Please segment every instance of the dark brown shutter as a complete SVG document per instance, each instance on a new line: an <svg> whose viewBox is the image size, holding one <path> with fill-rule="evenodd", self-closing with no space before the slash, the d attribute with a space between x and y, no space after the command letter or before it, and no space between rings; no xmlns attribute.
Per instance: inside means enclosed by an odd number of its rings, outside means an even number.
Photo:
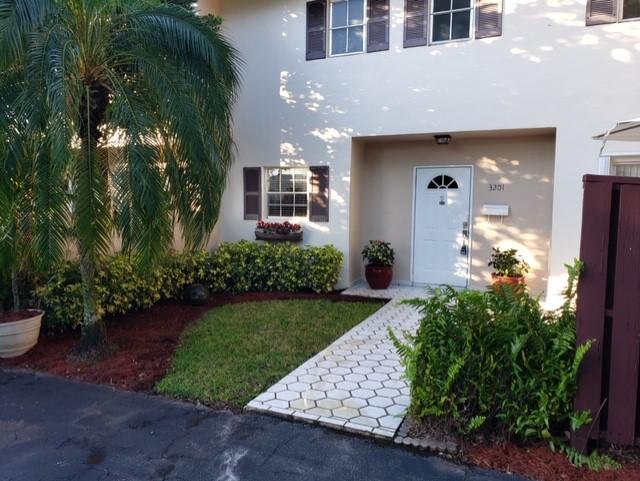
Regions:
<svg viewBox="0 0 640 481"><path fill-rule="evenodd" d="M244 220L260 220L261 216L261 187L262 183L261 178L261 168L244 168L243 171L244 193Z"/></svg>
<svg viewBox="0 0 640 481"><path fill-rule="evenodd" d="M307 60L313 60L326 58L327 34L327 4L326 0L315 0L307 3L307 26L306 57Z"/></svg>
<svg viewBox="0 0 640 481"><path fill-rule="evenodd" d="M587 4L586 23L588 25L595 25L612 23L616 23L618 20L618 0L588 0Z"/></svg>
<svg viewBox="0 0 640 481"><path fill-rule="evenodd" d="M319 166L317 167L310 167L311 175L311 191L309 205L309 217L311 222L329 222L329 166Z"/></svg>
<svg viewBox="0 0 640 481"><path fill-rule="evenodd" d="M502 35L503 0L476 0L476 29L475 38L486 38L500 36Z"/></svg>
<svg viewBox="0 0 640 481"><path fill-rule="evenodd" d="M405 49L408 47L423 46L427 44L427 25L428 21L427 0L405 0L404 44Z"/></svg>
<svg viewBox="0 0 640 481"><path fill-rule="evenodd" d="M388 50L389 48L390 9L389 0L369 0L368 4L367 47L367 52L374 52Z"/></svg>

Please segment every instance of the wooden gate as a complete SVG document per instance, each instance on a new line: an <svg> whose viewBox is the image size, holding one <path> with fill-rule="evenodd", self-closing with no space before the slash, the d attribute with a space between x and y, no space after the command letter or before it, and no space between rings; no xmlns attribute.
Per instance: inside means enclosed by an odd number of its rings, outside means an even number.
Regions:
<svg viewBox="0 0 640 481"><path fill-rule="evenodd" d="M583 450L589 439L603 439L618 445L634 445L640 435L639 371L640 355L640 178L586 175L584 179L584 195L581 248L580 258L586 264L579 286L577 312L577 341L579 345L591 339L595 342L584 360L579 373L579 388L575 401L575 410L590 410L594 421L573 436L573 446Z"/></svg>

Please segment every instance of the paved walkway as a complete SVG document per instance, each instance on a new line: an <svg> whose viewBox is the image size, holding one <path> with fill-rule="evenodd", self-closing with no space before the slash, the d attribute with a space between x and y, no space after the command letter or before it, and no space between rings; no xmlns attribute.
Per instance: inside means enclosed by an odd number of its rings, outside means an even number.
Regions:
<svg viewBox="0 0 640 481"><path fill-rule="evenodd" d="M51 377L11 373L0 371L0 481L321 481L419 481L525 481L520 478L460 466L435 457L428 457L359 437L344 436L333 431L258 415L237 415L227 412L218 412L147 395L113 390L104 387L81 384Z"/></svg>
<svg viewBox="0 0 640 481"><path fill-rule="evenodd" d="M257 397L248 404L248 409L275 414L347 431L361 433L389 439L393 438L403 419L410 402L408 382L404 379L404 370L388 334L389 327L398 335L405 331L413 332L417 327L420 315L414 308L401 304L402 299L426 296L426 289L409 287L394 287L385 291L373 291L365 286L357 286L344 292L348 294L374 297L391 298L391 302Z"/></svg>

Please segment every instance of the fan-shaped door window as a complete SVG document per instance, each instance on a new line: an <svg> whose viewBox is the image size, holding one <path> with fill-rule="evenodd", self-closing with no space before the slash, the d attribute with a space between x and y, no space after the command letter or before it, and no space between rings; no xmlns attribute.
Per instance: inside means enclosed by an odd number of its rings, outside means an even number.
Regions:
<svg viewBox="0 0 640 481"><path fill-rule="evenodd" d="M432 179L429 183L427 188L430 190L449 189L458 189L459 187L457 181L452 177L448 175L438 175Z"/></svg>

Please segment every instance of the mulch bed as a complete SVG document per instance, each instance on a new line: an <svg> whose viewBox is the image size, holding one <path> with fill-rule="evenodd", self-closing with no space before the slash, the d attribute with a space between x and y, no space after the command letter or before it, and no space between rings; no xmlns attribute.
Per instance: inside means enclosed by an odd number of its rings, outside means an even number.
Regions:
<svg viewBox="0 0 640 481"><path fill-rule="evenodd" d="M488 469L493 469L520 475L538 481L640 481L640 459L637 448L627 451L600 450L623 464L624 468L617 470L590 471L586 468L577 468L571 465L564 454L552 451L546 443L538 443L528 446L521 446L508 442L500 444L478 444L465 446L466 450L465 461L477 466Z"/></svg>
<svg viewBox="0 0 640 481"><path fill-rule="evenodd" d="M376 299L354 296L345 296L339 293L326 294L250 293L241 295L221 294L212 296L206 306L192 307L176 301L161 303L149 309L108 320L109 341L117 347L110 357L94 364L80 364L70 362L67 357L80 338L78 333L50 336L42 336L37 346L25 356L11 360L0 360L0 368L17 368L38 371L90 383L107 385L128 390L149 392L159 380L165 376L184 329L212 308L228 304L258 301L302 299L322 299L346 302L380 301ZM553 452L543 443L526 446L520 446L514 443L490 444L465 444L462 460L479 467L517 474L539 481L640 481L640 455L638 450L620 452L610 451L605 453L623 462L626 468L616 471L592 472L586 469L577 469L571 465L563 454Z"/></svg>
<svg viewBox="0 0 640 481"><path fill-rule="evenodd" d="M70 362L67 356L79 341L79 333L49 336L41 336L38 345L24 356L14 359L0 359L0 368L17 368L38 371L90 383L107 385L127 390L150 392L156 383L165 376L182 333L187 326L212 308L228 304L256 301L303 299L321 299L345 302L371 302L380 300L356 296L346 296L339 293L323 294L304 293L300 294L266 292L235 295L227 294L212 295L206 306L195 307L176 301L160 303L149 309L128 314L106 321L109 340L115 347L113 354L100 362L83 364Z"/></svg>

